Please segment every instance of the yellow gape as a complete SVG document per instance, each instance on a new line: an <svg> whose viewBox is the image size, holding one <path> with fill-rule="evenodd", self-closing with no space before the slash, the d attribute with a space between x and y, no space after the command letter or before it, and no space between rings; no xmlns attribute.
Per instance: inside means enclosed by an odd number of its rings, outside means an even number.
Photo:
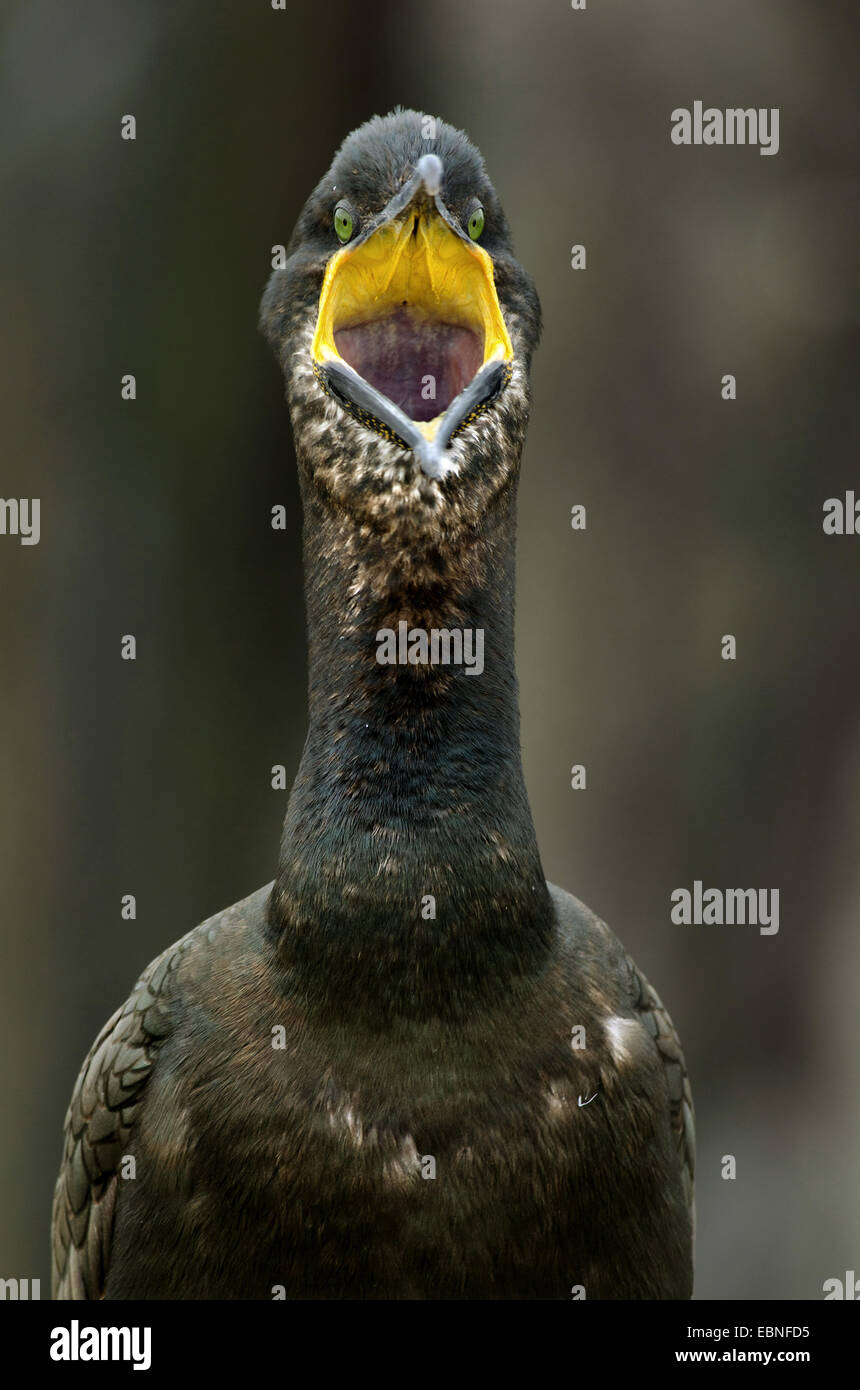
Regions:
<svg viewBox="0 0 860 1390"><path fill-rule="evenodd" d="M316 363L350 361L344 349L350 331L377 325L382 336L385 321L391 322L399 315L407 315L415 337L431 339L447 327L458 333L461 375L468 362L465 386L477 370L494 360L509 361L514 352L501 312L494 282L492 260L484 249L459 237L436 211L412 208L379 228L356 247L345 246L333 255L327 267L321 292L311 355ZM431 420L419 419L414 422L426 439L433 439L445 406ZM473 360L464 342L473 344Z"/></svg>

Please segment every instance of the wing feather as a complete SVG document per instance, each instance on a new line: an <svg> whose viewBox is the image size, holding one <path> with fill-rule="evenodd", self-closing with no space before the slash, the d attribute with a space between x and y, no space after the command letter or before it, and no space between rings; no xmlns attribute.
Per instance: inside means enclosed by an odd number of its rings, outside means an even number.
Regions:
<svg viewBox="0 0 860 1390"><path fill-rule="evenodd" d="M633 994L633 1005L643 1025L652 1037L663 1062L669 1094L671 1123L676 1139L686 1195L692 1216L694 1208L695 1146L694 1112L691 1087L679 1036L662 1001L645 976L628 956L626 960L630 971Z"/></svg>
<svg viewBox="0 0 860 1390"><path fill-rule="evenodd" d="M190 938L183 938L148 965L125 1004L113 1014L97 1037L81 1069L65 1119L64 1155L55 1190L52 1226L52 1292L55 1299L97 1300L103 1297L110 1259L114 1218L120 1182L119 1166L129 1144L136 1115L160 1045L169 1030L169 1011L164 997L166 984Z"/></svg>

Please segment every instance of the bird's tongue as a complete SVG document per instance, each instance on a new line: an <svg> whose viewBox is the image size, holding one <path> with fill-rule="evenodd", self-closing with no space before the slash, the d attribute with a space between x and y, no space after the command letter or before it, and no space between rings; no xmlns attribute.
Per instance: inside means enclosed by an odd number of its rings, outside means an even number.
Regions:
<svg viewBox="0 0 860 1390"><path fill-rule="evenodd" d="M334 331L334 339L338 354L362 377L416 422L427 422L440 415L477 374L483 362L483 343L480 335L468 328L432 319L403 306L394 312L373 320Z"/></svg>

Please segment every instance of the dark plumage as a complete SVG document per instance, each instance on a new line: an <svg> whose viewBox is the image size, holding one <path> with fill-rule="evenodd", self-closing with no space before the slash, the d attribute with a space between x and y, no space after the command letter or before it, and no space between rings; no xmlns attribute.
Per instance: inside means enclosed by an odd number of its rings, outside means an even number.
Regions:
<svg viewBox="0 0 860 1390"><path fill-rule="evenodd" d="M438 122L432 140L418 112L399 112L354 131L302 211L283 271L274 272L263 301L262 325L284 368L303 498L310 671L308 738L288 808L276 881L194 930L152 964L96 1042L72 1096L54 1212L54 1289L61 1298L270 1298L279 1286L292 1298L566 1298L581 1284L588 1298L685 1298L691 1294L693 1131L690 1093L677 1036L662 1005L609 930L576 899L545 883L522 775L513 640L515 492L529 408L528 371L541 326L537 293L514 256L503 213L478 153L462 134ZM326 362L311 353L325 271L359 266L379 227L432 228L470 286L480 267L463 230L478 200L485 218L481 236L513 352L485 366L487 386L451 413L434 447L411 442L413 427L334 358ZM483 629L486 652L480 677L456 665L378 664L376 634L405 620L410 628ZM332 210L343 200L355 231L340 262ZM366 336L367 352L407 329L389 321ZM470 325L453 300L441 303L435 318L460 317ZM120 1176L122 1154L136 1158L135 1178ZM585 1048L571 1047L573 1028L585 1027ZM434 327L436 345L458 337ZM406 345L420 360L421 336Z"/></svg>

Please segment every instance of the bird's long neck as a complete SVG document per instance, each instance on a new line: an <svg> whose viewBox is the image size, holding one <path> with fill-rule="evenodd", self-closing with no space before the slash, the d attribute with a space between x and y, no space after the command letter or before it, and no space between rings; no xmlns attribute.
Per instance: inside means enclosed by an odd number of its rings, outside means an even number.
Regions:
<svg viewBox="0 0 860 1390"><path fill-rule="evenodd" d="M282 959L312 998L337 1007L359 1006L412 1017L465 1008L539 967L551 933L551 911L523 779L513 633L515 515L513 488L480 530L446 546L415 538L414 545L355 524L306 489L304 542L309 643L309 732L286 816L281 858L271 905L271 920Z"/></svg>

